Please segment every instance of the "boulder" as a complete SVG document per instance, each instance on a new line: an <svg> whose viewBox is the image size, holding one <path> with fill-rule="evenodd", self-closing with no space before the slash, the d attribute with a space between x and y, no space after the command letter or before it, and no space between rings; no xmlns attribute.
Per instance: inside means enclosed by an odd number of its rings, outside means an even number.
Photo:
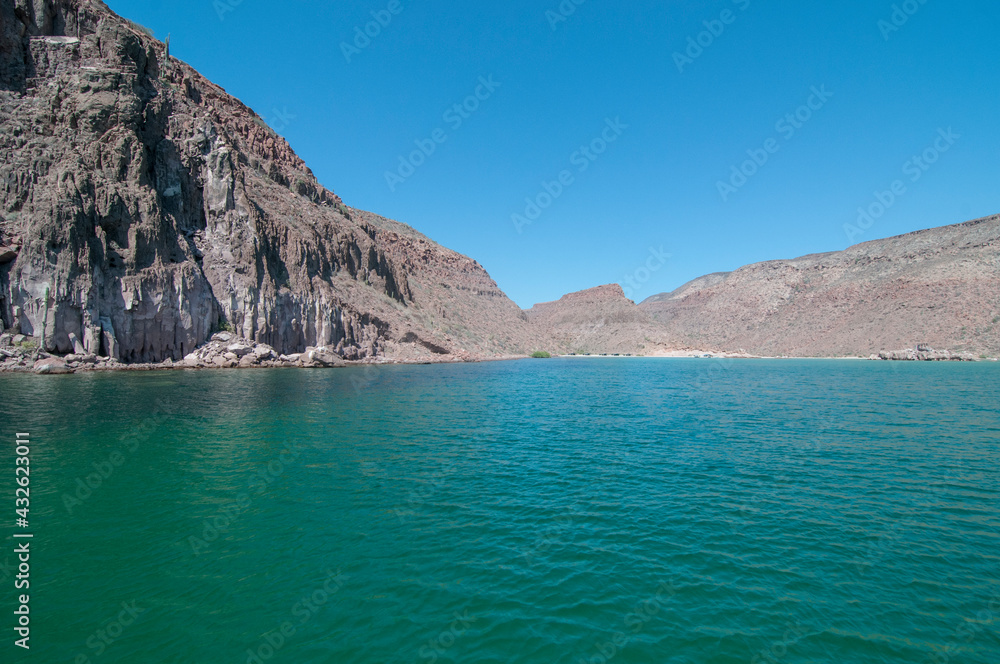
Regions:
<svg viewBox="0 0 1000 664"><path fill-rule="evenodd" d="M260 345L254 349L253 354L259 361L269 360L277 357L276 353L271 347L264 345Z"/></svg>
<svg viewBox="0 0 1000 664"><path fill-rule="evenodd" d="M233 339L233 334L226 332L220 332L215 334L211 337L211 341L216 341L220 342L227 343Z"/></svg>
<svg viewBox="0 0 1000 664"><path fill-rule="evenodd" d="M55 358L47 358L36 361L33 367L33 371L38 374L48 375L67 374L73 373L73 370L62 360Z"/></svg>
<svg viewBox="0 0 1000 664"><path fill-rule="evenodd" d="M307 353L308 360L322 367L330 367L345 366L346 364L342 358L331 353L319 350L312 350Z"/></svg>
<svg viewBox="0 0 1000 664"><path fill-rule="evenodd" d="M241 358L252 353L253 349L250 347L242 344L237 343L231 345L227 348L228 352L234 354L237 358Z"/></svg>
<svg viewBox="0 0 1000 664"><path fill-rule="evenodd" d="M13 345L13 341L14 335L9 333L0 334L0 347L8 347Z"/></svg>

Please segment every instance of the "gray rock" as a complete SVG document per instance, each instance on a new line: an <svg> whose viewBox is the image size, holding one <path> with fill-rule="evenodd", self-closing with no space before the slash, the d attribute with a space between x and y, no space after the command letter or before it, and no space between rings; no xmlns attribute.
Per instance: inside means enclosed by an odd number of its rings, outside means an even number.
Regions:
<svg viewBox="0 0 1000 664"><path fill-rule="evenodd" d="M346 364L342 358L338 356L328 352L318 350L314 350L307 353L308 360L322 367L328 367L345 366Z"/></svg>
<svg viewBox="0 0 1000 664"><path fill-rule="evenodd" d="M101 342L101 347L106 356L116 361L121 361L120 350L114 328L110 318L102 317L100 319L102 331Z"/></svg>
<svg viewBox="0 0 1000 664"><path fill-rule="evenodd" d="M255 347L253 354L261 361L277 358L277 356L274 350L270 346L263 345Z"/></svg>
<svg viewBox="0 0 1000 664"><path fill-rule="evenodd" d="M233 354L237 356L237 358L242 358L243 356L251 354L254 350L250 347L242 344L233 344L227 347L228 352Z"/></svg>
<svg viewBox="0 0 1000 664"><path fill-rule="evenodd" d="M79 355L84 355L87 351L82 342L78 338L75 333L70 332L68 335L68 338L73 349L73 353Z"/></svg>
<svg viewBox="0 0 1000 664"><path fill-rule="evenodd" d="M64 361L54 358L46 358L36 361L33 367L33 371L38 374L50 375L65 374L73 373L73 371Z"/></svg>

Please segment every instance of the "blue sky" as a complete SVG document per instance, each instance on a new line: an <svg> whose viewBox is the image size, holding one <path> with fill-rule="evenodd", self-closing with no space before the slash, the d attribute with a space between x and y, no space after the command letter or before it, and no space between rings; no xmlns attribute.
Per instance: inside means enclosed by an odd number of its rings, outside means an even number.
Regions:
<svg viewBox="0 0 1000 664"><path fill-rule="evenodd" d="M171 38L171 51L256 110L284 135L321 181L349 204L407 223L444 245L477 259L522 308L604 283L624 283L637 301L710 272L731 270L751 262L840 249L859 242L999 213L1000 76L995 46L1000 6L984 0L887 2L852 0L824 3L755 0L663 1L538 0L475 4L454 1L348 0L330 4L252 0L111 0L112 9ZM860 206L871 214L858 225Z"/></svg>

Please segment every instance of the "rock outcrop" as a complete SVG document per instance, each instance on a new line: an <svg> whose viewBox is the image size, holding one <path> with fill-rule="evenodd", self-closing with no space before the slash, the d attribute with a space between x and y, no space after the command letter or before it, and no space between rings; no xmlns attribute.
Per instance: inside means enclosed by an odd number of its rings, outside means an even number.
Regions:
<svg viewBox="0 0 1000 664"><path fill-rule="evenodd" d="M918 346L918 348L893 351L885 351L872 355L869 359L873 360L894 361L977 361L977 357L971 353L966 352L958 353L947 350L938 350Z"/></svg>
<svg viewBox="0 0 1000 664"><path fill-rule="evenodd" d="M969 222L856 245L844 251L748 265L733 272L709 275L669 293L652 296L639 306L664 326L669 337L683 344L727 350L745 349L752 354L767 356L868 356L893 348L905 348L918 338L930 346L978 356L1000 356L1000 215Z"/></svg>
<svg viewBox="0 0 1000 664"><path fill-rule="evenodd" d="M389 350L413 358L447 355L484 357L524 352L532 345L526 319L477 262L443 248L404 225L346 206L338 196L323 187L289 146L251 110L165 51L164 45L96 0L0 0L0 328L34 338L43 352L88 354L126 363L180 361L205 344L219 329L231 329L238 338L270 347L281 356L321 347L341 359L354 360L383 356Z"/></svg>

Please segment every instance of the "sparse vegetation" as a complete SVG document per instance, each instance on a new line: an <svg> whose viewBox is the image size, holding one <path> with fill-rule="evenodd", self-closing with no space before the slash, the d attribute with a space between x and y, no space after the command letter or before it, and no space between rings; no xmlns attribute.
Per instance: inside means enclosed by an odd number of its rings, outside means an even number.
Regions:
<svg viewBox="0 0 1000 664"><path fill-rule="evenodd" d="M153 30L147 27L129 20L127 19L123 19L132 29L142 33L152 38L156 38Z"/></svg>
<svg viewBox="0 0 1000 664"><path fill-rule="evenodd" d="M33 338L28 338L19 344L19 347L27 351L32 351L38 349L39 346L38 341Z"/></svg>
<svg viewBox="0 0 1000 664"><path fill-rule="evenodd" d="M219 332L229 332L231 333L235 331L233 327L229 322L224 320L220 320L217 327Z"/></svg>
<svg viewBox="0 0 1000 664"><path fill-rule="evenodd" d="M550 353L543 351L535 351L531 356L531 358L538 359L549 359L552 357Z"/></svg>

